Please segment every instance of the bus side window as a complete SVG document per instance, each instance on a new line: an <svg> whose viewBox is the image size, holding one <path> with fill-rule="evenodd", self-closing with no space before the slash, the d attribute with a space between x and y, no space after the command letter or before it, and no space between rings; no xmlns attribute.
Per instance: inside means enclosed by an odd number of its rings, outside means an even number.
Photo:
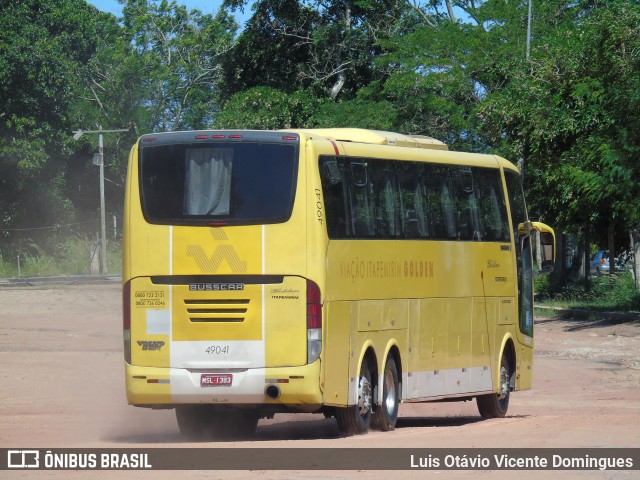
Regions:
<svg viewBox="0 0 640 480"><path fill-rule="evenodd" d="M349 210L347 202L345 200L348 196L348 182L346 181L345 160L334 157L321 157L320 169L326 220L329 238L349 238L351 235L351 226L349 220Z"/></svg>
<svg viewBox="0 0 640 480"><path fill-rule="evenodd" d="M491 241L500 241L505 242L509 241L509 231L505 200L502 191L501 179L499 170L479 169L477 177L480 191L480 209L481 213L483 230L486 240Z"/></svg>
<svg viewBox="0 0 640 480"><path fill-rule="evenodd" d="M350 170L351 176L349 184L349 199L352 236L357 238L362 237L373 237L375 233L375 223L374 206L371 191L373 187L370 178L370 167L367 161L363 160L350 161Z"/></svg>
<svg viewBox="0 0 640 480"><path fill-rule="evenodd" d="M373 164L374 169L373 189L375 200L376 224L376 238L395 238L400 236L401 231L399 213L399 207L400 203L395 173L393 163L374 159Z"/></svg>
<svg viewBox="0 0 640 480"><path fill-rule="evenodd" d="M430 228L431 238L440 239L455 239L457 232L455 214L455 207L450 187L447 168L436 165L431 165L427 164L424 168L422 179L425 194L427 210L427 216Z"/></svg>
<svg viewBox="0 0 640 480"><path fill-rule="evenodd" d="M442 211L442 217L444 221L445 232L446 238L451 239L457 238L458 232L456 214L455 198L452 189L452 183L449 178L449 175L443 174L440 179L440 193L441 199L440 199Z"/></svg>
<svg viewBox="0 0 640 480"><path fill-rule="evenodd" d="M456 199L457 225L458 226L457 235L458 239L463 240L482 240L482 235L479 210L476 191L476 184L472 169L466 168L455 168L454 172L456 189L455 194Z"/></svg>
<svg viewBox="0 0 640 480"><path fill-rule="evenodd" d="M405 163L401 164L397 167L401 201L401 214L403 226L404 238L430 238L427 198L422 176L424 168L423 164L415 162L416 163Z"/></svg>
<svg viewBox="0 0 640 480"><path fill-rule="evenodd" d="M426 200L422 180L422 176L423 164L416 162L408 162L400 164L396 168L398 175L398 184L400 195L400 215L402 219L402 230L404 238L429 238L429 231Z"/></svg>

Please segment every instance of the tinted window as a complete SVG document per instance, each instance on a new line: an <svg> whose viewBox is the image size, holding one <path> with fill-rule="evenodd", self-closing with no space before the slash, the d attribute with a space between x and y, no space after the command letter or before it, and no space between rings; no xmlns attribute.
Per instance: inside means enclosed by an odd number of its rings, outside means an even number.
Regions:
<svg viewBox="0 0 640 480"><path fill-rule="evenodd" d="M511 215L513 224L517 265L519 312L519 329L528 336L533 336L533 294L531 238L528 231L519 227L524 225L527 220L527 215L522 186L519 175L512 171L505 170L505 176L511 209Z"/></svg>
<svg viewBox="0 0 640 480"><path fill-rule="evenodd" d="M373 159L334 157L320 157L320 167L327 220L327 227L330 238L394 238L509 242L508 222L500 172L495 169Z"/></svg>
<svg viewBox="0 0 640 480"><path fill-rule="evenodd" d="M216 222L238 224L271 223L285 220L290 216L294 197L297 162L296 147L290 144L248 143L179 144L144 146L141 150L140 171L141 197L145 218L152 223L203 223Z"/></svg>
<svg viewBox="0 0 640 480"><path fill-rule="evenodd" d="M402 234L402 226L400 220L400 194L397 183L395 170L393 162L385 161L377 161L373 163L373 178L371 183L371 187L375 200L375 228L376 236L382 238L387 238L400 237Z"/></svg>
<svg viewBox="0 0 640 480"><path fill-rule="evenodd" d="M511 216L513 228L516 233L515 237L517 237L518 226L526 222L527 220L526 208L525 204L523 191L519 175L516 173L505 169L505 177L511 210Z"/></svg>

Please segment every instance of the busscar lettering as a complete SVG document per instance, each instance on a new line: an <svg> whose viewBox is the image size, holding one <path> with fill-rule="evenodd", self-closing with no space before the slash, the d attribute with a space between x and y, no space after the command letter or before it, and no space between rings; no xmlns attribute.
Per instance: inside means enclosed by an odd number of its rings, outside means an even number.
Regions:
<svg viewBox="0 0 640 480"><path fill-rule="evenodd" d="M244 283L201 283L199 284L189 284L189 290L192 291L239 291L244 290Z"/></svg>

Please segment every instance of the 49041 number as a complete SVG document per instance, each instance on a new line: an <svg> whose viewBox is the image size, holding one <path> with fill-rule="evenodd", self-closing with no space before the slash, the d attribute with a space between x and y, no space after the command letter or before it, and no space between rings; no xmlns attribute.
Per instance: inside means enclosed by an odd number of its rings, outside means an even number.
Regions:
<svg viewBox="0 0 640 480"><path fill-rule="evenodd" d="M205 353L206 353L210 355L225 355L229 353L230 349L228 345L209 345L205 351Z"/></svg>

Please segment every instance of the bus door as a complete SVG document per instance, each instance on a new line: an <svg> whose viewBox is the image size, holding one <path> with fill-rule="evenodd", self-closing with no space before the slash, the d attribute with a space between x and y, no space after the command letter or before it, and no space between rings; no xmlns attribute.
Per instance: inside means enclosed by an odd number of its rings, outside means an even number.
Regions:
<svg viewBox="0 0 640 480"><path fill-rule="evenodd" d="M532 254L532 244L531 235L520 177L516 172L505 170L505 177L510 204L510 209L513 228L516 259L518 294L518 324L516 354L517 360L516 369L517 389L531 388L533 356L533 267Z"/></svg>

